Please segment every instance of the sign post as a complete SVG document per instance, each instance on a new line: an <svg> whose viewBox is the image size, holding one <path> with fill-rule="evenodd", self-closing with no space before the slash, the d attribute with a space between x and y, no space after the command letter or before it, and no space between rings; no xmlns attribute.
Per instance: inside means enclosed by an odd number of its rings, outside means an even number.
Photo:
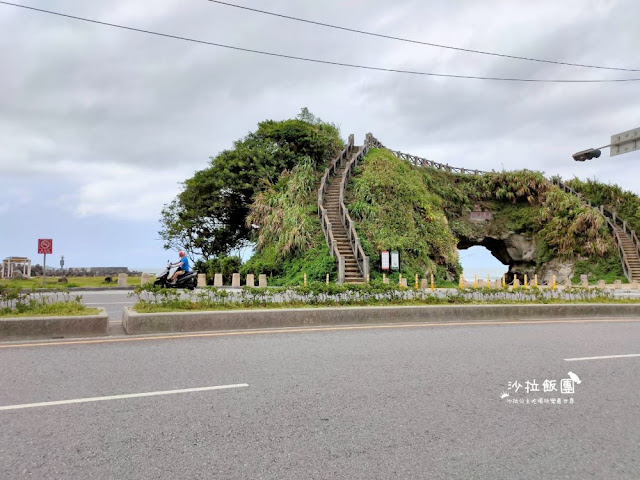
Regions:
<svg viewBox="0 0 640 480"><path fill-rule="evenodd" d="M46 255L53 253L52 243L52 239L38 239L38 253L44 255L43 260L43 286L46 286Z"/></svg>

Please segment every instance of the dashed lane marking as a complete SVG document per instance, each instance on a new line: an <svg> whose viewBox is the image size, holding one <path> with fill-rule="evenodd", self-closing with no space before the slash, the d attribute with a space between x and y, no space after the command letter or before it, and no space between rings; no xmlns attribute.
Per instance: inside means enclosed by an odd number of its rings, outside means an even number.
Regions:
<svg viewBox="0 0 640 480"><path fill-rule="evenodd" d="M14 405L0 406L0 411L9 410L14 410L41 407L47 407L61 405L105 401L145 397L199 392L217 390L248 387L248 384L232 384L227 385L203 387L174 390L160 391L130 394L114 395L98 397L83 398L66 400Z"/></svg>
<svg viewBox="0 0 640 480"><path fill-rule="evenodd" d="M640 357L640 354L624 354L622 355L613 355L605 356L585 357L575 358L563 359L566 361L574 361L595 360L608 359L621 358Z"/></svg>

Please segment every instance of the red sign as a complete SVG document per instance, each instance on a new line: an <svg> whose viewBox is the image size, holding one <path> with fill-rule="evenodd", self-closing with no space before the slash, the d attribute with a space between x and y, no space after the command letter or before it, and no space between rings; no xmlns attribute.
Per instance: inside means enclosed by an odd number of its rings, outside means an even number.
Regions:
<svg viewBox="0 0 640 480"><path fill-rule="evenodd" d="M38 254L52 254L53 250L52 246L53 244L52 239L39 239L38 242Z"/></svg>

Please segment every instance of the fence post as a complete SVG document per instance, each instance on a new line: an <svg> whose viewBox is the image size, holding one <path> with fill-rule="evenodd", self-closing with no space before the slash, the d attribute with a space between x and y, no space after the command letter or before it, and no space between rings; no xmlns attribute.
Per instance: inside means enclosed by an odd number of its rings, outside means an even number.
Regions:
<svg viewBox="0 0 640 480"><path fill-rule="evenodd" d="M369 278L370 274L369 256L365 256L363 259L363 265L364 273L366 278Z"/></svg>
<svg viewBox="0 0 640 480"><path fill-rule="evenodd" d="M338 282L339 284L343 284L345 280L345 260L343 256L339 254L338 261Z"/></svg>

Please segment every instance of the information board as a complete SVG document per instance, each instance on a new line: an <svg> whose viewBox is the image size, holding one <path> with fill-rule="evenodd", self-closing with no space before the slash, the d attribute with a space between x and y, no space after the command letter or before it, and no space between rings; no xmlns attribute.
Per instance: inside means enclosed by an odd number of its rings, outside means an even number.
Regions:
<svg viewBox="0 0 640 480"><path fill-rule="evenodd" d="M399 252L397 251L391 251L391 270L398 270L400 269L400 265Z"/></svg>
<svg viewBox="0 0 640 480"><path fill-rule="evenodd" d="M389 270L390 268L390 252L388 251L382 251L381 254L381 269L384 270Z"/></svg>

